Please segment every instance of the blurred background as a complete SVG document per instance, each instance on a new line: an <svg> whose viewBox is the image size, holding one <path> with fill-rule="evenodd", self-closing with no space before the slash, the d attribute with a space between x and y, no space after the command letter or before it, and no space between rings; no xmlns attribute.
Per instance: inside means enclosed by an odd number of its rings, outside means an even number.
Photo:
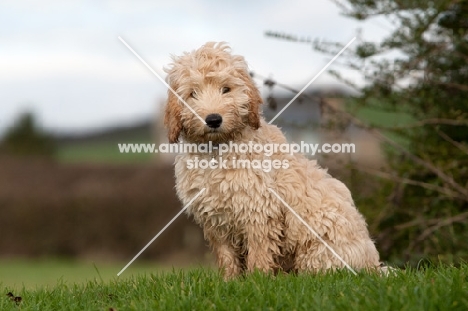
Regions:
<svg viewBox="0 0 468 311"><path fill-rule="evenodd" d="M395 265L416 265L422 261L456 263L467 259L468 177L468 76L468 7L465 1L395 1L319 0L214 2L210 1L17 1L3 0L0 5L0 227L0 282L7 286L34 285L54 282L59 278L71 281L95 278L112 278L182 207L175 195L172 158L148 154L120 154L117 143L167 143L161 118L166 92L164 85L117 39L120 35L157 72L164 77L163 67L171 63L171 56L195 49L208 41L224 41L230 43L234 53L245 57L265 100L264 113L266 120L272 119L354 36L358 39L275 121L291 140L312 143L355 143L356 154L317 156L319 162L350 188L357 205L366 218L383 260ZM212 266L213 261L200 229L183 214L160 236L123 275L176 267Z"/></svg>

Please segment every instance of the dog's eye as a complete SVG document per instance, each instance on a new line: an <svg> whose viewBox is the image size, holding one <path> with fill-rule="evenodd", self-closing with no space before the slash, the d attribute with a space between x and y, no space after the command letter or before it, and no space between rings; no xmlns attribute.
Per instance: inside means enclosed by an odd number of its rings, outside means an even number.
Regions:
<svg viewBox="0 0 468 311"><path fill-rule="evenodd" d="M190 94L190 97L196 99L197 97L197 93L194 91L193 90Z"/></svg>
<svg viewBox="0 0 468 311"><path fill-rule="evenodd" d="M222 94L224 94L229 92L232 90L228 87L223 87L222 90Z"/></svg>

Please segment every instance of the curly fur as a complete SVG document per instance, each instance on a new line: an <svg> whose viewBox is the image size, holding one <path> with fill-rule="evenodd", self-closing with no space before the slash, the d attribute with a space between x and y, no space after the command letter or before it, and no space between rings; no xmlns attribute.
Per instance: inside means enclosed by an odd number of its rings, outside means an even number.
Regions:
<svg viewBox="0 0 468 311"><path fill-rule="evenodd" d="M216 256L218 264L228 278L256 269L267 272L287 270L315 272L343 267L342 263L267 189L272 188L354 269L373 269L379 266L379 255L369 235L365 220L355 207L350 192L343 183L333 178L314 161L310 161L303 156L278 153L272 155L269 159L288 160L289 169L274 169L269 172L259 169L220 168L212 169L189 169L186 162L194 158L211 160L213 155L202 153L190 153L177 156L175 167L177 193L183 204L187 204L202 188L206 188L205 192L193 202L187 211L201 227ZM286 143L285 137L277 127L266 123L260 113L261 97L249 74L247 65L243 57L231 54L227 44L209 42L197 50L173 58L174 62L167 70L167 82L203 120L207 115L216 113L222 116L222 123L219 128L213 129L204 124L169 91L165 115L165 122L170 142L176 142L181 138L188 143L226 143L231 141L237 143ZM243 154L232 152L221 157L229 163L234 159L262 160L269 158L262 154ZM229 87L231 91L223 92L223 87Z"/></svg>

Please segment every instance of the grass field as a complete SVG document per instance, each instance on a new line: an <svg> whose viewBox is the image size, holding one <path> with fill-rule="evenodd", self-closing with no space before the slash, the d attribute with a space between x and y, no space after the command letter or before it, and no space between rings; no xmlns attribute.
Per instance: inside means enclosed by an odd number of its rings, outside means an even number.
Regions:
<svg viewBox="0 0 468 311"><path fill-rule="evenodd" d="M148 162L155 158L155 155L150 153L120 153L118 147L118 142L83 142L59 147L56 156L57 160L62 163L103 163L124 164ZM134 140L136 141L124 142L127 143L154 143L149 140Z"/></svg>
<svg viewBox="0 0 468 311"><path fill-rule="evenodd" d="M146 274L133 275L130 270L125 278L95 278L88 282L70 281L64 276L55 285L45 285L34 288L12 288L6 285L1 287L4 293L0 301L0 310L238 310L468 310L468 265L463 265L459 268L444 266L415 270L398 271L389 277L381 277L362 273L357 276L345 271L322 275L279 275L275 277L257 273L225 283L215 270L200 268L152 273L149 269ZM18 304L5 294L11 291L22 298Z"/></svg>
<svg viewBox="0 0 468 311"><path fill-rule="evenodd" d="M2 286L16 291L19 289L24 288L29 290L38 287L49 286L53 286L60 282L68 284L77 284L84 283L88 281L96 280L108 282L115 279L116 275L126 264L126 262L102 262L82 261L62 260L54 258L52 259L30 260L24 259L6 259L0 260L0 282ZM131 265L121 276L121 279L134 275L142 274L167 270L172 268L167 266L163 266L153 263L140 261Z"/></svg>
<svg viewBox="0 0 468 311"><path fill-rule="evenodd" d="M153 160L156 155L145 153L119 153L118 143L154 143L153 130L149 122L147 125L137 124L132 127L119 127L98 131L94 133L89 133L87 137L83 137L77 140L70 139L57 145L56 159L62 163L102 163L123 164L147 162Z"/></svg>

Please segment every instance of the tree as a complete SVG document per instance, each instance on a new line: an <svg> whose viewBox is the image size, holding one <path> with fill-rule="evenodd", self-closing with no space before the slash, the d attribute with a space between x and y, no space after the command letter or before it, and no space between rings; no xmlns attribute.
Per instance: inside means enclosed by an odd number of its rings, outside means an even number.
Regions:
<svg viewBox="0 0 468 311"><path fill-rule="evenodd" d="M55 144L53 138L49 135L43 132L38 128L33 114L28 112L21 115L15 123L15 125L8 129L0 145L0 150L7 154L24 156L26 155L30 155L46 157L51 157L55 151Z"/></svg>
<svg viewBox="0 0 468 311"><path fill-rule="evenodd" d="M388 157L389 165L386 171L369 173L385 179L380 192L387 200L375 198L374 202L379 202L380 216L375 218L378 235L377 241L382 247L383 257L389 259L401 258L412 261L423 257L450 262L468 259L468 1L452 0L341 0L335 2L346 16L359 20L373 19L378 16L388 19L394 27L391 33L380 42L360 42L348 49L344 57L347 66L360 70L366 82L364 86L355 85L338 71L331 72L340 80L358 90L360 94L352 100L354 107L389 111L407 116L406 122L387 127L357 119L350 111L342 113L352 122L373 132L384 144ZM313 41L314 49L334 55L344 44ZM290 41L294 36L285 37ZM273 35L282 39L282 35Z"/></svg>

